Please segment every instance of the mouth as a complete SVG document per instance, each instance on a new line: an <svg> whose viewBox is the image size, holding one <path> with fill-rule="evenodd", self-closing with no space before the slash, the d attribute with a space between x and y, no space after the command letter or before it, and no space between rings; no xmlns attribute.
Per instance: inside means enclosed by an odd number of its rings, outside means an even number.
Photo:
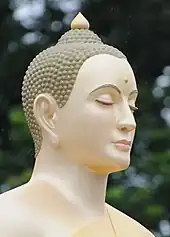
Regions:
<svg viewBox="0 0 170 237"><path fill-rule="evenodd" d="M122 140L118 140L120 141L113 142L117 148L118 150L126 152L130 150L131 146L131 141L129 141L124 139Z"/></svg>

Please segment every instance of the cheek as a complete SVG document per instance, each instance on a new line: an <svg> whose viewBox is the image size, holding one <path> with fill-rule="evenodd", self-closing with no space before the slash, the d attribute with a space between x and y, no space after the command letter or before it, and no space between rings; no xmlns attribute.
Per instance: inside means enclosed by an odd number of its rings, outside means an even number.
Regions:
<svg viewBox="0 0 170 237"><path fill-rule="evenodd" d="M84 128L90 131L90 130L92 131L97 130L95 131L101 134L99 135L103 135L101 133L105 134L105 132L108 133L108 130L114 128L114 126L116 119L114 116L113 110L105 108L103 108L99 106L89 106L84 112L83 116L82 117L82 121L84 121Z"/></svg>
<svg viewBox="0 0 170 237"><path fill-rule="evenodd" d="M101 143L103 139L108 138L115 128L116 120L113 109L102 108L102 107L95 105L88 104L84 109L80 110L80 107L78 110L74 110L69 116L67 120L68 121L63 124L62 125L62 129L61 134L63 135L64 139L64 140L68 140L72 143L76 143L79 144L83 142L86 142L91 143L95 140L101 141Z"/></svg>

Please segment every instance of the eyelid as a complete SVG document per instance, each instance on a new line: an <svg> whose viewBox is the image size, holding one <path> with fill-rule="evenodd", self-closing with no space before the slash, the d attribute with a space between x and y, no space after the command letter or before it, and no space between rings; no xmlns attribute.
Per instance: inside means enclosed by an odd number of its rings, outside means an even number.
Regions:
<svg viewBox="0 0 170 237"><path fill-rule="evenodd" d="M112 99L111 95L107 94L104 94L100 96L95 100L97 101L107 103L109 104L110 102L110 104L113 103L113 99Z"/></svg>
<svg viewBox="0 0 170 237"><path fill-rule="evenodd" d="M97 90L90 93L93 97L99 97L104 95L113 96L111 95L116 96L121 94L119 93L118 92L115 88L108 87L104 87L106 88L102 88Z"/></svg>
<svg viewBox="0 0 170 237"><path fill-rule="evenodd" d="M113 105L113 102L109 101L99 100L101 99L96 99L96 103L97 102L104 105Z"/></svg>

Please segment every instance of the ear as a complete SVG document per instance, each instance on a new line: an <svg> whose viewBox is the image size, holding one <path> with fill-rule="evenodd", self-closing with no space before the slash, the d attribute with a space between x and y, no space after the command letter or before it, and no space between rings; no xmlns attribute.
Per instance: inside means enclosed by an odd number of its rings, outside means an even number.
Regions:
<svg viewBox="0 0 170 237"><path fill-rule="evenodd" d="M44 93L42 94L40 94L35 98L33 108L34 115L37 122L41 128L42 132L44 132L47 134L52 135L52 133L54 133L55 126L57 118L59 108L54 98L50 94Z"/></svg>

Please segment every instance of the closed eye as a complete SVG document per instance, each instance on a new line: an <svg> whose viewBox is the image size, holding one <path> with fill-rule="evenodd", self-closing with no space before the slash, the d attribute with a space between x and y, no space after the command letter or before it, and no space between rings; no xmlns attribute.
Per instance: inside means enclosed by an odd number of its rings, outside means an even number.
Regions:
<svg viewBox="0 0 170 237"><path fill-rule="evenodd" d="M134 106L130 105L129 106L130 108L133 113L137 110L138 110L138 108Z"/></svg>
<svg viewBox="0 0 170 237"><path fill-rule="evenodd" d="M113 105L113 101L109 100L96 99L95 101L98 103L108 106L109 106Z"/></svg>
<svg viewBox="0 0 170 237"><path fill-rule="evenodd" d="M112 105L113 105L113 100L111 96L107 94L105 94L99 97L95 100L96 102L107 106Z"/></svg>

